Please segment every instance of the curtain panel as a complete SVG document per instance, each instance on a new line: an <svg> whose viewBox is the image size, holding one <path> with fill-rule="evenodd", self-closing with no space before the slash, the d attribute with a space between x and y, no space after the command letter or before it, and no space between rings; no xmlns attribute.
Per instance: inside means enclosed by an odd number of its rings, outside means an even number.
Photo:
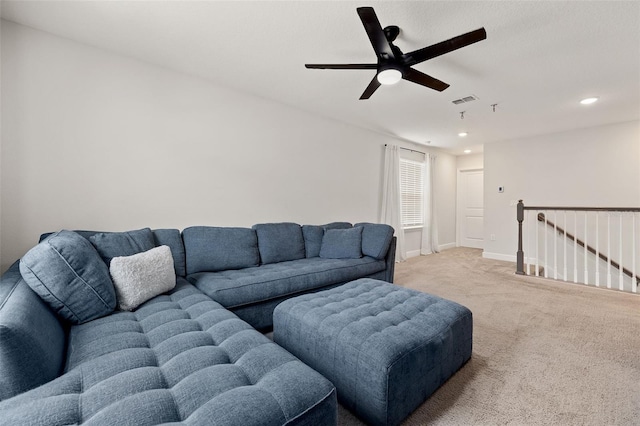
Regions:
<svg viewBox="0 0 640 426"><path fill-rule="evenodd" d="M400 181L400 160L399 147L395 145L387 144L385 148L385 159L383 177L383 184L381 214L380 222L390 225L394 228L397 240L396 249L396 261L406 261L405 239L402 225Z"/></svg>
<svg viewBox="0 0 640 426"><path fill-rule="evenodd" d="M424 191L423 198L424 206L423 210L424 214L424 219L422 233L421 249L420 250L421 256L438 252L438 234L437 219L435 201L435 186L434 182L436 162L437 156L429 153L425 155L425 172L423 176L424 180Z"/></svg>

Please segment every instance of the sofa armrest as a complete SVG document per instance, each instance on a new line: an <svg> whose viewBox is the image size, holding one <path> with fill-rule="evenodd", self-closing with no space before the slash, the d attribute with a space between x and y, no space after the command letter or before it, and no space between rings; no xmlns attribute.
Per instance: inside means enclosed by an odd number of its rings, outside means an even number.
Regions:
<svg viewBox="0 0 640 426"><path fill-rule="evenodd" d="M52 311L24 281L19 270L19 265L17 261L0 278L0 400L6 399L55 379L62 369L66 340L64 327Z"/></svg>
<svg viewBox="0 0 640 426"><path fill-rule="evenodd" d="M388 283L393 283L394 277L395 260L396 246L397 237L394 236L391 241L387 254L385 257L385 263L386 267L385 272L385 281L390 282Z"/></svg>

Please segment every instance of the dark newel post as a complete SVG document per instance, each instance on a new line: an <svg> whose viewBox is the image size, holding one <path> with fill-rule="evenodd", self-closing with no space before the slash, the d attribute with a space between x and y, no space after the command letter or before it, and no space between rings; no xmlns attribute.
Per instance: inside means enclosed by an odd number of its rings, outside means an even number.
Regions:
<svg viewBox="0 0 640 426"><path fill-rule="evenodd" d="M525 275L524 266L524 255L522 245L522 223L524 220L524 205L522 200L519 200L517 207L518 234L518 240L517 263L517 267L516 274L521 275Z"/></svg>

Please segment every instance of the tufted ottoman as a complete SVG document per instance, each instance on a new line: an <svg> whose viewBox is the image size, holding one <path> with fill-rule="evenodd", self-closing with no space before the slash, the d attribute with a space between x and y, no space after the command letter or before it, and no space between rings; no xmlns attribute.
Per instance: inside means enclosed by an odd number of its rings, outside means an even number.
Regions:
<svg viewBox="0 0 640 426"><path fill-rule="evenodd" d="M451 301L381 281L364 278L333 289L292 298L278 305L274 312L274 341L285 348L333 382L338 390L338 399L348 408L370 424L397 425L424 401L470 358L472 349L472 313L465 307Z"/></svg>

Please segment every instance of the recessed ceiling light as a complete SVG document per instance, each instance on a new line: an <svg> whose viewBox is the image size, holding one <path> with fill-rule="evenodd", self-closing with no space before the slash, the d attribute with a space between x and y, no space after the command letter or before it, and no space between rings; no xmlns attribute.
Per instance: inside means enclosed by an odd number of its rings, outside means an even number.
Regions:
<svg viewBox="0 0 640 426"><path fill-rule="evenodd" d="M466 155L467 154L471 153L471 150L469 149L467 149L463 151Z"/></svg>
<svg viewBox="0 0 640 426"><path fill-rule="evenodd" d="M459 135L457 136L464 137L465 137L469 134L466 132L461 132L457 134Z"/></svg>
<svg viewBox="0 0 640 426"><path fill-rule="evenodd" d="M586 105L592 104L596 102L599 99L596 97L592 97L590 98L586 98L580 101L581 104Z"/></svg>

